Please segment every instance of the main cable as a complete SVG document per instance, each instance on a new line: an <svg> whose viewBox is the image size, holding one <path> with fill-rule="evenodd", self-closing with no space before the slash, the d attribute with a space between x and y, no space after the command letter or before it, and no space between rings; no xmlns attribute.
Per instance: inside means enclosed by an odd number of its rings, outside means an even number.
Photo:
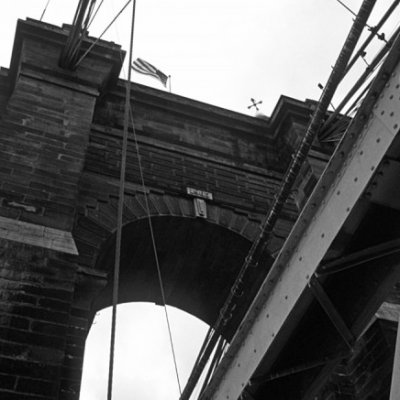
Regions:
<svg viewBox="0 0 400 400"><path fill-rule="evenodd" d="M323 141L327 136L323 131L324 127L328 127L334 119L338 117L340 112L357 92L359 90L366 80L373 72L382 61L387 54L391 48L396 38L400 33L400 27L398 27L389 39L382 48L377 54L366 69L346 95L342 100L340 104L336 108L336 109L329 117L325 122L322 130L321 131L323 134L318 138Z"/></svg>
<svg viewBox="0 0 400 400"><path fill-rule="evenodd" d="M113 289L112 317L111 330L110 355L107 399L112 400L113 375L114 367L115 345L117 308L119 293L120 254L121 252L122 230L125 184L126 162L127 153L128 131L130 107L131 87L131 72L129 68L126 87L126 91L124 115L123 140L122 142L121 161L118 208L117 221L117 227L114 270ZM134 31L135 12L136 0L133 0L129 55L129 62L132 63L132 58Z"/></svg>
<svg viewBox="0 0 400 400"><path fill-rule="evenodd" d="M379 39L384 35L377 32L380 30L387 20L392 14L399 4L400 0L394 0L391 5L385 13L381 18L377 25L372 28L370 34L365 41L360 47L356 53L349 62L346 68L344 76L348 73L360 56L362 56L365 50L375 36L376 35ZM385 38L384 41L387 43Z"/></svg>
<svg viewBox="0 0 400 400"><path fill-rule="evenodd" d="M216 344L218 337L215 333L219 334L229 318L233 300L247 270L252 266L256 267L267 246L275 225L286 202L303 163L306 158L314 140L320 129L332 98L343 76L347 65L375 4L376 0L364 0L356 17L322 93L306 132L285 174L281 187L265 220L261 225L261 233L253 243L230 292L222 308L219 316L214 326L214 336L209 339L209 343L204 351L204 355L194 367L192 371L180 400L188 400L211 354L212 350Z"/></svg>
<svg viewBox="0 0 400 400"><path fill-rule="evenodd" d="M85 52L78 60L75 64L73 68L77 68L79 65L87 55L93 48L101 39L103 36L118 18L126 8L132 0L128 0L122 8L113 19L107 26L103 31L99 37L95 40Z"/></svg>

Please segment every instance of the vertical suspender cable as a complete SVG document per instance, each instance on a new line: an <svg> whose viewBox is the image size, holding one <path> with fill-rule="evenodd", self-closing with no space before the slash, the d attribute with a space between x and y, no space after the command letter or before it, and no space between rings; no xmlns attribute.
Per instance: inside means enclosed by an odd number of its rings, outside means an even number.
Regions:
<svg viewBox="0 0 400 400"><path fill-rule="evenodd" d="M152 224L150 208L144 177L143 168L142 166L139 145L137 138L133 114L132 101L129 104L129 110L130 118L138 163L140 178L145 200L145 205L148 222L152 244L153 252L155 259L159 284L168 331L171 350L175 371L179 393L181 395L181 387L177 364L177 360L173 341L172 332L167 309L165 291L158 257L154 232ZM124 10L127 4L126 4L119 14ZM132 65L131 59L129 67L130 69ZM121 61L122 63L122 53L120 53ZM132 0L128 0L129 3Z"/></svg>
<svg viewBox="0 0 400 400"><path fill-rule="evenodd" d="M271 234L285 203L291 192L294 183L312 145L313 141L320 129L329 105L346 69L347 65L375 4L376 0L364 0L357 15L327 82L325 86L304 137L298 148L284 177L283 182L272 206L264 222L261 227L262 232L252 245L249 253L246 258L236 279L230 294L225 302L220 315L214 326L216 334L211 338L199 362L194 367L182 394L180 400L189 400L191 394L196 385L218 339L218 337L226 319L232 304L236 289L242 281L244 275L247 269L251 266L256 266L260 257L266 248Z"/></svg>
<svg viewBox="0 0 400 400"><path fill-rule="evenodd" d="M121 165L120 175L119 194L116 240L114 273L113 288L112 317L109 368L108 387L107 400L112 400L112 394L115 344L116 324L119 284L120 259L122 232L122 224L124 197L125 185L126 156L127 152L129 118L130 110L131 84L131 68L129 67L126 88L126 92L124 116L123 138L122 142ZM135 12L136 0L133 0L129 55L129 66L132 63L132 54L134 31Z"/></svg>
<svg viewBox="0 0 400 400"><path fill-rule="evenodd" d="M151 217L149 202L147 193L145 185L144 176L138 142L135 129L132 109L131 112L131 118L133 130L136 152L138 159L138 163L142 186L145 200L145 204L149 228L152 244L153 252L155 260L160 291L161 296L165 315L171 350L177 382L179 393L181 396L182 392L180 381L176 355L173 340L171 326L170 322L166 303L166 299L163 281L157 250L154 232Z"/></svg>

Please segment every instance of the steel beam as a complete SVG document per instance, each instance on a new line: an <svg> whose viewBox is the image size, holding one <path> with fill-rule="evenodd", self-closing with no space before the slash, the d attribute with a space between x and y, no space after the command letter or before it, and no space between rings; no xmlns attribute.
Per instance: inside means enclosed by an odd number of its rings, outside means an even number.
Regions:
<svg viewBox="0 0 400 400"><path fill-rule="evenodd" d="M326 293L322 286L318 280L314 275L309 281L309 286L314 296L318 301L333 324L349 348L352 349L354 344L355 340L354 336L346 324L334 305L329 298Z"/></svg>
<svg viewBox="0 0 400 400"><path fill-rule="evenodd" d="M400 397L400 320L399 320L397 332L397 337L396 342L394 362L392 374L391 388L390 395L390 400L398 400Z"/></svg>
<svg viewBox="0 0 400 400"><path fill-rule="evenodd" d="M383 302L381 306L377 312L376 311L375 318L393 322L399 322L400 320L400 304L396 304L387 302Z"/></svg>
<svg viewBox="0 0 400 400"><path fill-rule="evenodd" d="M366 264L375 261L383 260L386 257L400 253L400 239L396 239L387 242L372 246L340 258L321 265L315 275L318 277L324 277L328 275L340 273Z"/></svg>
<svg viewBox="0 0 400 400"><path fill-rule="evenodd" d="M262 383L271 381L306 371L332 363L333 361L337 362L341 360L345 357L345 354L338 353L335 357L329 358L326 357L320 360L313 361L305 363L304 364L289 368L285 370L279 371L270 375L264 377L260 377L252 378L252 383Z"/></svg>
<svg viewBox="0 0 400 400"><path fill-rule="evenodd" d="M209 384L201 396L200 400L237 400L263 359L278 340L283 328L308 285L309 281L361 195L399 130L400 124L400 77L399 57L400 41L397 40L393 51L384 64L363 104L333 156L300 216L249 310L243 320L226 353Z"/></svg>

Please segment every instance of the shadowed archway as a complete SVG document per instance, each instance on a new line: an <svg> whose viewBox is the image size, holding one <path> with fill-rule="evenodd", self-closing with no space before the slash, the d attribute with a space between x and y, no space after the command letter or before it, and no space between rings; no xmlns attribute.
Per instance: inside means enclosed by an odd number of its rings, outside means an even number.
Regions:
<svg viewBox="0 0 400 400"><path fill-rule="evenodd" d="M152 217L152 222L167 304L185 311L210 324L215 321L249 249L251 242L239 234L205 220L179 217ZM119 302L145 301L162 304L153 248L151 238L148 219L141 219L124 226L122 240ZM106 241L97 262L96 269L107 273L109 278L107 284L94 301L92 311L94 312L110 305L112 296L112 273L114 264L115 234ZM247 304L263 276L257 268L249 274L244 283L245 291L240 300L240 304L227 327L225 334L227 338L231 337L234 328L239 323ZM266 255L259 267L267 271L272 259Z"/></svg>

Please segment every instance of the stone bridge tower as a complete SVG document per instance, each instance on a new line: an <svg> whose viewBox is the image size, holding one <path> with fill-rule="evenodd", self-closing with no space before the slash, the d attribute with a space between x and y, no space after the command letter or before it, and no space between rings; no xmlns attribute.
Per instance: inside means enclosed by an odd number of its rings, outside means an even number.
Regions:
<svg viewBox="0 0 400 400"><path fill-rule="evenodd" d="M0 316L0 397L4 400L78 399L85 339L95 311L110 305L111 273L115 239L122 129L124 82L118 79L123 57L120 46L101 40L76 71L67 71L59 66L59 59L68 34L67 30L31 20L18 22L10 69L1 69L0 124ZM134 84L132 97L135 131L130 130L123 228L121 301L160 301L148 227L149 217L153 224L168 303L185 310L209 323L214 321L251 243L259 233L259 226L269 207L312 109L313 103L281 98L272 116L267 119L253 118L161 91ZM248 292L226 331L227 338L232 334L254 292L288 233L305 196L309 193L327 158L323 152L314 150L304 168L298 190L285 209L275 229L274 236L262 265L246 283ZM141 182L136 146L140 153L145 185ZM150 215L146 211L146 196L149 203Z"/></svg>

